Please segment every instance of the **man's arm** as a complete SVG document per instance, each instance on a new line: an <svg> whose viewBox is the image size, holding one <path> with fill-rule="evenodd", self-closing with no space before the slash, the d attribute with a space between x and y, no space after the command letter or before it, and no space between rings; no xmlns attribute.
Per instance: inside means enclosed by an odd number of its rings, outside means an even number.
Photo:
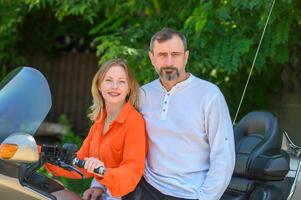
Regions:
<svg viewBox="0 0 301 200"><path fill-rule="evenodd" d="M231 179L235 163L235 147L234 140L233 129L227 105L223 96L220 92L213 98L211 98L209 103L205 112L206 120L205 118L206 130L208 136L208 140L210 148L209 164L210 166L203 184L199 190L199 200L216 200L220 198L226 189Z"/></svg>

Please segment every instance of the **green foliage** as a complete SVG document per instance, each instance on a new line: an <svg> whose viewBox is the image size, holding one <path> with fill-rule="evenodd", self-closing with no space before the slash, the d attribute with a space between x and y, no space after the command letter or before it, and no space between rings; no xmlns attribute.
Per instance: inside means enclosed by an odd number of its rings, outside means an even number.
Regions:
<svg viewBox="0 0 301 200"><path fill-rule="evenodd" d="M53 174L52 174L46 170L44 166L42 166L37 172L44 175L49 178L54 178Z"/></svg>
<svg viewBox="0 0 301 200"><path fill-rule="evenodd" d="M66 143L71 143L76 144L79 148L82 145L83 139L79 136L75 134L72 130L72 128L71 124L66 115L65 116L64 114L59 117L59 124L62 125L63 128L61 142L62 145Z"/></svg>
<svg viewBox="0 0 301 200"><path fill-rule="evenodd" d="M10 66L8 65L11 64L15 64L21 61L22 57L18 55L18 53L14 48L14 44L17 40L17 38L20 33L18 33L18 26L23 22L23 18L26 13L24 10L24 6L22 2L18 1L8 1L2 0L4 1L0 1L0 67Z"/></svg>
<svg viewBox="0 0 301 200"><path fill-rule="evenodd" d="M102 7L101 5L101 1L97 0L80 0L82 1L74 0L63 1L59 0L24 0L24 1L28 6L29 10L36 9L42 9L46 7L51 7L54 12L55 16L59 21L63 21L63 19L67 16L78 16L83 17L83 19L88 21L93 24L93 20L97 17L97 14Z"/></svg>
<svg viewBox="0 0 301 200"><path fill-rule="evenodd" d="M1 82L7 73L6 67L2 66L0 66L0 80Z"/></svg>
<svg viewBox="0 0 301 200"><path fill-rule="evenodd" d="M71 124L70 123L68 119L65 115L61 115L59 119L59 124L63 126L63 135L61 141L61 145L65 144L66 143L71 143L75 144L79 147L82 145L83 139L79 136L75 134L72 130ZM71 191L72 191L80 195L82 195L85 190L90 187L91 179L69 179L64 177L60 177L59 179L64 185L67 188Z"/></svg>
<svg viewBox="0 0 301 200"><path fill-rule="evenodd" d="M252 0L248 1L232 0L179 0L175 1L163 0L128 0L124 1L108 0L70 0L66 1L54 0L22 0L18 1L0 1L0 61L4 66L12 59L11 54L16 58L21 57L28 52L36 51L45 53L49 56L55 52L59 52L64 44L60 38L70 38L74 43L81 41L87 46L95 48L96 54L99 58L99 65L110 58L121 57L128 59L141 84L148 82L155 78L156 74L148 59L148 43L153 33L166 26L180 30L187 36L190 53L190 57L187 69L199 76L217 83L222 89L226 95L232 115L237 107L231 102L238 102L255 54L263 28L265 24L272 1ZM271 17L255 66L254 79L256 83L250 84L250 88L247 93L245 110L252 110L263 107L267 107L267 93L277 90L281 87L279 73L280 69L286 68L292 56L296 57L300 53L301 5L300 1L281 0L276 2ZM257 83L267 87L257 87ZM38 25L43 20L43 27ZM32 32L26 31L29 26ZM269 74L269 79L265 78Z"/></svg>

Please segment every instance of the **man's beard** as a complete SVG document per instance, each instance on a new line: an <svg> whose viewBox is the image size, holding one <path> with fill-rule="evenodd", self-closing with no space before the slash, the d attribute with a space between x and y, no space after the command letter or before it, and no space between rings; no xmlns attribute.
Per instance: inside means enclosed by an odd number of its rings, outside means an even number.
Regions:
<svg viewBox="0 0 301 200"><path fill-rule="evenodd" d="M167 81L169 81L176 80L180 75L179 70L175 67L162 67L160 70L159 74L161 78ZM167 73L166 71L172 71L171 73Z"/></svg>

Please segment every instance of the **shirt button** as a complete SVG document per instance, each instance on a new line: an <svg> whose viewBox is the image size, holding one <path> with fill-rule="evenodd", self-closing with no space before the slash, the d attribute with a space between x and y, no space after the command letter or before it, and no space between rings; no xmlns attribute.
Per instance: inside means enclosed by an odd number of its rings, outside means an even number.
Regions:
<svg viewBox="0 0 301 200"><path fill-rule="evenodd" d="M170 93L167 93L168 96L170 96Z"/></svg>
<svg viewBox="0 0 301 200"><path fill-rule="evenodd" d="M167 104L167 101L164 101L164 104Z"/></svg>
<svg viewBox="0 0 301 200"><path fill-rule="evenodd" d="M163 109L163 113L164 112L167 110Z"/></svg>

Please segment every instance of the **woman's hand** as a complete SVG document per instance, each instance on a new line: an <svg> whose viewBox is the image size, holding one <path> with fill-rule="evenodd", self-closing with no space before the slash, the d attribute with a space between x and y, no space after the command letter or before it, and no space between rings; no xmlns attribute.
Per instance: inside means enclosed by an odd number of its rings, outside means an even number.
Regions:
<svg viewBox="0 0 301 200"><path fill-rule="evenodd" d="M85 162L84 168L88 171L87 172L96 174L94 173L94 169L95 169L99 167L104 167L104 163L96 158L92 157L88 157L90 158L84 158ZM97 174L95 175L102 176L98 174Z"/></svg>
<svg viewBox="0 0 301 200"><path fill-rule="evenodd" d="M87 189L84 193L82 199L85 200L97 200L98 198L100 199L102 198L99 198L103 192L104 191L100 188L96 187L94 187Z"/></svg>

